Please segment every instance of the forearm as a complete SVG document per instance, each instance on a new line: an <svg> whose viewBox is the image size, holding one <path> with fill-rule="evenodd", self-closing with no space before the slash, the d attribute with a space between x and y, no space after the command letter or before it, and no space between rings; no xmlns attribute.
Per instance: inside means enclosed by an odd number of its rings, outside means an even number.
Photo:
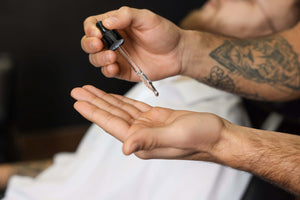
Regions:
<svg viewBox="0 0 300 200"><path fill-rule="evenodd" d="M21 162L10 164L4 164L0 165L0 189L3 188L1 189L5 188L10 177L14 175L20 175L24 176L35 177L52 164L52 159L46 159L48 160L35 161Z"/></svg>
<svg viewBox="0 0 300 200"><path fill-rule="evenodd" d="M217 88L249 98L261 100L284 101L294 99L300 97L300 63L299 59L300 49L300 44L298 39L300 24L286 32L258 39L253 39L241 40L202 32L192 31L183 31L185 45L182 64L183 68L182 74L190 76L200 81Z"/></svg>
<svg viewBox="0 0 300 200"><path fill-rule="evenodd" d="M300 196L300 136L268 131L265 131L249 128L239 126L228 123L224 132L222 140L215 148L215 154L220 163L239 169L253 173L294 193Z"/></svg>

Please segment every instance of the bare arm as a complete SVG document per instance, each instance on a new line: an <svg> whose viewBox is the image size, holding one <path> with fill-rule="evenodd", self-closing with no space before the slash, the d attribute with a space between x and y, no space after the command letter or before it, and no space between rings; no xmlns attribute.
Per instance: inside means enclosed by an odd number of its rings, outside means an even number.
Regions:
<svg viewBox="0 0 300 200"><path fill-rule="evenodd" d="M299 63L300 45L299 34L300 24L286 31L266 37L254 39L236 39L219 35L196 31L189 31L180 29L166 19L162 18L147 10L139 10L126 7L123 7L118 10L113 11L100 15L88 18L85 22L85 30L86 34L82 39L82 46L84 50L90 54L90 60L93 65L98 66L102 66L102 73L108 77L115 77L132 81L138 81L137 77L122 58L112 51L103 50L103 44L100 39L102 35L95 25L97 20L103 20L103 24L110 29L121 29L126 41L131 41L124 44L135 61L143 70L151 80L158 80L167 77L179 74L190 76L212 86L253 99L276 101L286 101L300 97L300 82Z"/></svg>
<svg viewBox="0 0 300 200"><path fill-rule="evenodd" d="M0 165L0 189L4 189L7 185L9 178L14 175L18 175L25 176L34 177L41 173L44 170L49 167L52 163L53 162L52 159L47 160L33 161L15 163L9 164L4 164Z"/></svg>
<svg viewBox="0 0 300 200"><path fill-rule="evenodd" d="M238 94L245 97L259 100L280 101L284 101L294 99L300 97L300 60L299 62L300 46L299 38L300 30L300 23L293 28L282 33L255 39L237 39L214 35L207 33L192 31L186 31L185 34L187 34L185 43L186 47L184 63L185 69L182 73L197 79L214 87Z"/></svg>
<svg viewBox="0 0 300 200"><path fill-rule="evenodd" d="M220 163L230 166L234 168L250 172L255 174L269 181L270 182L288 190L300 196L300 136L268 131L264 131L240 126L228 123L225 130L223 139L219 146L215 149L216 157L219 157Z"/></svg>
<svg viewBox="0 0 300 200"><path fill-rule="evenodd" d="M175 110L157 107L152 107L146 104L120 96L106 93L91 86L85 86L82 88L77 88L73 90L71 94L77 101L74 106L77 111L89 120L97 124L110 134L124 143L123 148L123 152L127 155L134 153L140 158L145 159L167 159L200 160L210 161L226 165L256 174L291 191L300 196L300 136L291 135L282 133L266 131L243 127L233 124L213 114Z"/></svg>

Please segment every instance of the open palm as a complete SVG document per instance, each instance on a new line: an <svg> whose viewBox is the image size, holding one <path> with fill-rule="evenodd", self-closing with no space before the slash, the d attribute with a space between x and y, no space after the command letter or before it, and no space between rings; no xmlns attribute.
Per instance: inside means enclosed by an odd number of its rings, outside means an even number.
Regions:
<svg viewBox="0 0 300 200"><path fill-rule="evenodd" d="M121 96L113 94L108 94L92 86L83 86L85 87L73 89L71 94L77 101L74 106L77 111L87 119L95 123L101 127L107 132L122 142L124 142L123 151L126 155L134 153L139 157L144 159L155 158L181 159L198 160L212 160L210 152L219 141L224 127L224 120L212 114L204 113L199 113L187 111L180 111L158 107L152 107L142 102L137 101Z"/></svg>

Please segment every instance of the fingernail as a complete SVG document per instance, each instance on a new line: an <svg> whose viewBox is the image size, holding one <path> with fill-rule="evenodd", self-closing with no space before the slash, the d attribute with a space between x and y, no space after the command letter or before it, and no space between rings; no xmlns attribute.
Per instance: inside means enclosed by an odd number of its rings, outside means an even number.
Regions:
<svg viewBox="0 0 300 200"><path fill-rule="evenodd" d="M105 26L107 28L111 27L112 25L118 21L119 20L115 17L110 17L103 20L104 27Z"/></svg>

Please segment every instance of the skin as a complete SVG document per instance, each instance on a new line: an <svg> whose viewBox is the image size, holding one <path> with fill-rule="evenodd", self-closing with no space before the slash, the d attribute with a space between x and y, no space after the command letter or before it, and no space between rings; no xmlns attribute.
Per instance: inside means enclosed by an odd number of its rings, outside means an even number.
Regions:
<svg viewBox="0 0 300 200"><path fill-rule="evenodd" d="M124 155L134 154L141 159L170 159L193 160L201 160L215 162L256 174L295 193L300 196L300 137L298 136L274 132L258 130L235 125L213 114L176 110L158 107L152 107L144 103L118 95L112 94L108 94L92 86L85 86L81 88L76 88L72 90L71 95L78 101L74 104L74 108L84 117L100 126L107 132L122 142Z"/></svg>
<svg viewBox="0 0 300 200"><path fill-rule="evenodd" d="M196 10L190 14L182 21L181 26L186 29L198 29L220 34L242 38L256 37L272 33L289 28L295 25L298 19L296 1L292 0L271 2L266 1L216 0L211 0L201 9ZM143 69L147 75L151 74L158 79L162 77L182 73L183 55L179 48L184 47L185 40L181 29L146 10L141 11L124 7L117 12L123 12L122 17L126 16L125 24L120 22L118 27L113 24L113 28L122 29L121 33L126 39L126 48L130 49L130 54L134 55L134 59L139 59L142 67L152 65L160 68L159 73L153 74L155 70ZM190 123L194 122L198 124L211 123L210 129L206 125L200 136L197 130L193 130L190 139L179 133L178 141L172 144L168 143L169 149L165 148L164 153L156 151L158 155L148 154L149 151L137 150L137 155L142 158L159 158L205 160L219 162L224 162L212 153L211 146L219 146L214 144L219 142L222 134L212 137L211 132L220 132L228 122L216 116L203 112L198 120L199 113L191 113L184 111L176 111L160 108L153 108L143 105L147 109L147 114L142 114L144 119L149 122L155 118L155 123L151 122L148 126L154 126L158 119L157 115L161 116L161 123L175 124L175 130L183 129L180 122ZM99 39L101 35L94 25L97 20L104 20L110 16L115 17L116 10L102 15L94 16L87 19L84 24L86 34L82 40L82 46L90 55L90 60L96 66L102 66L103 73L110 77L124 78L131 81L138 81L137 77L131 71L119 55L109 51L99 53L104 46ZM198 80L222 89L255 99L266 99L257 94L246 93L241 88L237 88L232 76L226 70L226 63L225 66L213 65L206 77L198 77ZM51 164L48 160L40 162L19 163L7 165L0 165L0 187L5 187L10 176L16 174L31 176L35 176ZM133 15L139 15L148 19L146 25L142 20L136 19ZM130 154L132 146L129 142L123 153ZM164 38L152 38L155 34L169 35ZM135 129L141 130L145 127L141 126L137 128L133 128L127 135L133 134ZM211 55L220 64L222 56ZM123 133L118 136L121 141L125 141L127 137ZM228 49L230 44L219 46L220 50ZM186 142L176 148L172 146L181 142L180 138ZM170 141L171 134L164 136ZM173 69L165 69L166 66L173 66ZM176 115L172 121L168 116ZM232 165L238 168L245 169L239 165ZM245 132L252 132L247 129L240 129ZM154 141L152 145L155 146L159 141ZM158 23L160 28L154 29ZM119 18L111 20L116 22ZM92 87L88 85L85 90ZM253 41L248 46L254 45ZM121 65L116 65L115 60ZM76 95L78 89L74 89ZM195 144L192 149L191 143ZM140 125L145 122L141 120ZM198 137L199 140L192 140ZM177 154L167 154L172 152ZM118 116L125 113L121 112ZM122 68L118 66L127 66Z"/></svg>
<svg viewBox="0 0 300 200"><path fill-rule="evenodd" d="M118 10L88 18L84 23L85 35L82 40L82 48L89 54L91 63L97 66L102 66L102 72L108 77L114 77L132 81L138 80L131 70L115 52L102 50L101 34L95 27L96 20L102 20L105 27L109 29L118 29L125 39L125 47L130 54L151 80L157 80L177 74L186 75L212 86L253 99L284 101L298 98L300 94L299 71L300 67L299 60L300 44L298 39L300 26L296 25L291 29L266 37L254 39L237 39L204 32L182 30L173 24L149 11L123 7ZM300 137L288 134L264 131L234 125L219 117L211 114L172 110L163 108L154 108L142 103L112 94L108 94L91 86L87 86L72 90L72 95L77 101L74 106L76 110L89 120L97 124L109 133L124 143L123 151L126 155L134 153L139 157L145 159L156 158L202 160L211 161L247 171L263 177L299 195L300 181Z"/></svg>
<svg viewBox="0 0 300 200"><path fill-rule="evenodd" d="M178 74L180 71L180 63L181 55L177 48L180 44L181 32L177 26L147 10L142 10L132 9L125 7L121 7L120 12L112 11L103 15L93 16L86 19L84 23L84 27L86 35L83 37L81 43L84 50L90 53L90 62L97 67L102 66L101 71L108 77L119 77L117 78L133 81L138 81L139 79L130 68L125 60L114 52L110 50L102 52L103 44L100 39L101 37L101 33L95 25L96 22L102 20L105 27L109 29L113 29L117 22L120 26L120 34L123 35L126 41L124 45L126 49L132 57L134 57L137 64L141 66L147 65L144 70L148 77L157 80L165 77L165 75L170 76ZM142 14L149 20L149 23L144 23L143 19L134 18L133 20L132 16ZM160 67L162 71L163 76L160 76L160 72L151 69L154 69L150 66L155 63L154 68ZM152 37L154 35L160 35L158 34L169 35L163 38L164 42L161 42L161 38ZM120 13L124 19L120 24L119 19L114 15ZM165 66L174 66L171 70L166 68ZM110 16L112 17L110 19L106 18ZM120 68L119 66L125 66Z"/></svg>
<svg viewBox="0 0 300 200"><path fill-rule="evenodd" d="M138 81L138 77L134 73L119 55L115 52L108 50L101 51L103 47L101 40L101 32L95 27L96 20L103 20L103 25L110 29L121 29L120 33L125 37L125 47L134 60L143 70L151 80L157 80L178 74L189 76L207 84L222 89L224 89L223 79L211 79L217 67L233 86L225 90L249 98L262 100L281 101L285 101L298 98L300 94L299 89L299 60L300 44L298 38L300 26L298 24L292 28L285 31L267 37L254 39L239 39L216 35L204 32L183 30L168 21L149 11L133 9L126 7L102 15L94 16L87 19L84 27L86 35L82 39L82 47L89 55L91 63L96 66L104 66L101 68L104 75L108 77L114 77L131 81Z"/></svg>
<svg viewBox="0 0 300 200"><path fill-rule="evenodd" d="M270 34L290 28L296 24L299 18L299 2L296 0L288 0L284 1L280 0L209 0L205 5L198 9L196 9L190 13L182 20L180 24L182 28L186 29L201 30L239 38L252 38Z"/></svg>

